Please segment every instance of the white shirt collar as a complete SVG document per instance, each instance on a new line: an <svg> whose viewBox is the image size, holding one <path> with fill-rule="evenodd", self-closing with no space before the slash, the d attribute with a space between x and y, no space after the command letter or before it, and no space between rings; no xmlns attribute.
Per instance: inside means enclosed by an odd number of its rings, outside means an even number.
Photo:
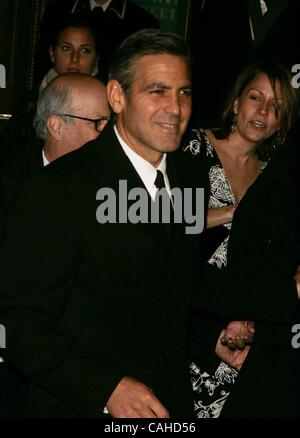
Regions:
<svg viewBox="0 0 300 438"><path fill-rule="evenodd" d="M91 11L96 7L102 7L103 11L105 12L109 6L112 0L107 0L103 5L99 5L94 1L96 0L89 0Z"/></svg>
<svg viewBox="0 0 300 438"><path fill-rule="evenodd" d="M44 149L43 147L42 152L43 165L44 167L46 166L50 163L49 162L45 155Z"/></svg>
<svg viewBox="0 0 300 438"><path fill-rule="evenodd" d="M160 163L158 167L156 168L146 160L139 155L130 147L126 144L119 134L119 133L115 124L114 130L124 152L132 164L138 174L142 180L148 192L153 200L154 200L157 189L154 183L156 178L157 172L155 171L159 170L163 173L166 187L166 189L170 195L171 194L169 181L166 172L166 153L164 154Z"/></svg>
<svg viewBox="0 0 300 438"><path fill-rule="evenodd" d="M268 10L268 8L264 0L260 0L260 4L262 16L266 15L265 14Z"/></svg>

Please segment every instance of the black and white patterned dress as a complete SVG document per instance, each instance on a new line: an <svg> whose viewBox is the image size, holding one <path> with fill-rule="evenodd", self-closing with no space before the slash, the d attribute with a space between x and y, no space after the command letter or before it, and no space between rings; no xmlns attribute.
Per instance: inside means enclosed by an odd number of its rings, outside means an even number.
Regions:
<svg viewBox="0 0 300 438"><path fill-rule="evenodd" d="M194 393L194 405L197 418L218 418L232 387L235 382L238 375L238 371L224 362L217 361L218 365L214 369L207 367L201 363L190 362L190 377ZM184 151L196 156L199 159L205 160L209 176L210 192L208 204L208 208L217 208L237 204L235 197L220 161L212 144L203 129L193 129L188 141L184 147ZM230 234L231 222L208 230L207 233L209 237L206 241L210 240L209 248L210 252L207 256L206 260L209 265L219 269L225 269L227 262L227 251Z"/></svg>

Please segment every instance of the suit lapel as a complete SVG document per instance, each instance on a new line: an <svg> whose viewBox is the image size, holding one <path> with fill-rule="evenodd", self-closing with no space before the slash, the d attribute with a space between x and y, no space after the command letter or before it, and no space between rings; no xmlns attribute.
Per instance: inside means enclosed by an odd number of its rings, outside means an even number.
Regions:
<svg viewBox="0 0 300 438"><path fill-rule="evenodd" d="M174 154L170 152L167 156L167 173L171 190L175 188L183 189L182 183L179 176L174 158ZM184 216L182 219L182 223L173 223L173 232L172 247L175 252L182 239L184 235L184 226L183 228Z"/></svg>
<svg viewBox="0 0 300 438"><path fill-rule="evenodd" d="M110 124L96 141L98 144L97 153L98 151L98 157L93 164L92 174L96 177L98 173L106 174L105 182L107 181L106 185L114 190L118 199L119 185L119 181L126 180L127 184L127 195L131 189L139 188L144 189L147 196L148 204L148 212L149 216L152 202L151 198L139 175L126 155L118 141L112 126ZM134 225L139 229L141 229L146 233L151 236L151 238L157 242L158 246L170 249L170 243L165 229L163 224L140 223L140 222ZM129 207L137 201L128 201L127 206Z"/></svg>

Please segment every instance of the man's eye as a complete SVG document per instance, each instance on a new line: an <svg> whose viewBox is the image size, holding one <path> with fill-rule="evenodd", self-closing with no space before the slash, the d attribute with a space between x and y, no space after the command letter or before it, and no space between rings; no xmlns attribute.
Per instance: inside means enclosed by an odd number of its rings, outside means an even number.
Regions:
<svg viewBox="0 0 300 438"><path fill-rule="evenodd" d="M150 93L156 95L160 95L164 93L164 90L162 89L153 89L155 90L151 90Z"/></svg>
<svg viewBox="0 0 300 438"><path fill-rule="evenodd" d="M180 91L180 96L189 97L192 95L192 90L190 89L185 89Z"/></svg>

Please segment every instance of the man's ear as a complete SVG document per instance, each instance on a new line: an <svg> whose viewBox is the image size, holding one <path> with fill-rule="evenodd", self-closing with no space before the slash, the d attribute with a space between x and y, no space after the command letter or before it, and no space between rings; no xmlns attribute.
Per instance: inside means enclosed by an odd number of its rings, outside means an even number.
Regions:
<svg viewBox="0 0 300 438"><path fill-rule="evenodd" d="M47 120L47 128L50 135L52 137L57 141L59 141L61 138L62 134L63 126L62 127L63 122L60 116L52 114L52 115L49 116Z"/></svg>
<svg viewBox="0 0 300 438"><path fill-rule="evenodd" d="M122 111L124 107L126 102L126 98L125 94L121 85L118 81L114 80L109 80L107 84L107 95L109 103L113 111L117 114L118 114Z"/></svg>

